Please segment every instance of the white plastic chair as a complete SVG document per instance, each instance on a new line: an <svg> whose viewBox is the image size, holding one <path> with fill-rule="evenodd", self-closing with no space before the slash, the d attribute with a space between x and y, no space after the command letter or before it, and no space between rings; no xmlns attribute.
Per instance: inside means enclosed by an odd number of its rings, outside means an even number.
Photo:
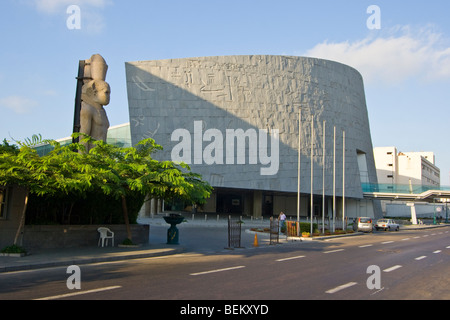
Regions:
<svg viewBox="0 0 450 320"><path fill-rule="evenodd" d="M114 232L112 232L109 228L103 227L101 227L97 229L100 234L100 237L98 242L98 246L100 246L100 242L102 243L102 247L104 247L106 241L106 247L108 244L108 239L111 239L112 241L112 246L114 246Z"/></svg>

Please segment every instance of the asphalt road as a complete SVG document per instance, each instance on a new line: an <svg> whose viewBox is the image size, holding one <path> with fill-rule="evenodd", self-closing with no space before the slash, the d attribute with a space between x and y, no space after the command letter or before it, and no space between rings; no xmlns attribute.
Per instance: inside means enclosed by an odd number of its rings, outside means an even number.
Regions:
<svg viewBox="0 0 450 320"><path fill-rule="evenodd" d="M264 247L229 250L219 250L215 252L199 250L171 256L85 265L80 266L80 277L81 289L68 290L67 281L70 275L65 267L6 273L0 274L0 301L12 299L45 299L122 300L135 299L191 301L198 300L248 300L252 301L279 300L364 300L409 299L450 300L450 239L449 227L439 229L390 232L381 232L345 238L337 238L326 241L312 241L296 242Z"/></svg>

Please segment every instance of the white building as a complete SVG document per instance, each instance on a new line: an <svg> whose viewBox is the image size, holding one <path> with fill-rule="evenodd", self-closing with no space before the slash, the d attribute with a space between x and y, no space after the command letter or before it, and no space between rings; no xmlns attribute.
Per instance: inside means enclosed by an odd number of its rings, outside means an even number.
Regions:
<svg viewBox="0 0 450 320"><path fill-rule="evenodd" d="M403 185L423 186L440 187L440 170L435 164L435 157L433 152L397 152L396 147L378 147L374 149L375 163L377 174L378 183L382 184Z"/></svg>
<svg viewBox="0 0 450 320"><path fill-rule="evenodd" d="M374 149L374 156L378 182L383 190L392 190L392 192L409 193L420 193L427 190L440 187L440 170L435 164L435 157L433 152L398 152L396 147L378 147ZM409 216L411 213L410 209L405 202L397 201L382 201L382 210L384 215L389 216ZM432 216L435 212L435 206L425 203L416 203L415 205L418 216ZM442 205L438 205L440 212Z"/></svg>

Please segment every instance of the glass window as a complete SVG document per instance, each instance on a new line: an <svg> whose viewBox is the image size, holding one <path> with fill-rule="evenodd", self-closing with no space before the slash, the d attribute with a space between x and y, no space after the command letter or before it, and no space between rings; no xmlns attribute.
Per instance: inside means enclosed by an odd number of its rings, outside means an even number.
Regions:
<svg viewBox="0 0 450 320"><path fill-rule="evenodd" d="M0 186L0 219L6 219L7 197L7 188L1 188Z"/></svg>

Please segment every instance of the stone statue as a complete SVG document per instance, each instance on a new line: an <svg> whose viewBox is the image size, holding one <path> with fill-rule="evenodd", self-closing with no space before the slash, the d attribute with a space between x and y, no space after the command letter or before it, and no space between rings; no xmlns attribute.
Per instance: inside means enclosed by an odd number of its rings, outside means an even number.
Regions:
<svg viewBox="0 0 450 320"><path fill-rule="evenodd" d="M102 56L95 54L88 60L86 60L86 64L84 72L85 78L82 90L81 99L82 101L80 115L80 133L82 133L90 136L94 139L106 142L109 125L109 121L105 110L103 106L108 105L110 101L110 86L105 80L108 66ZM87 144L86 151L88 152L92 146Z"/></svg>

